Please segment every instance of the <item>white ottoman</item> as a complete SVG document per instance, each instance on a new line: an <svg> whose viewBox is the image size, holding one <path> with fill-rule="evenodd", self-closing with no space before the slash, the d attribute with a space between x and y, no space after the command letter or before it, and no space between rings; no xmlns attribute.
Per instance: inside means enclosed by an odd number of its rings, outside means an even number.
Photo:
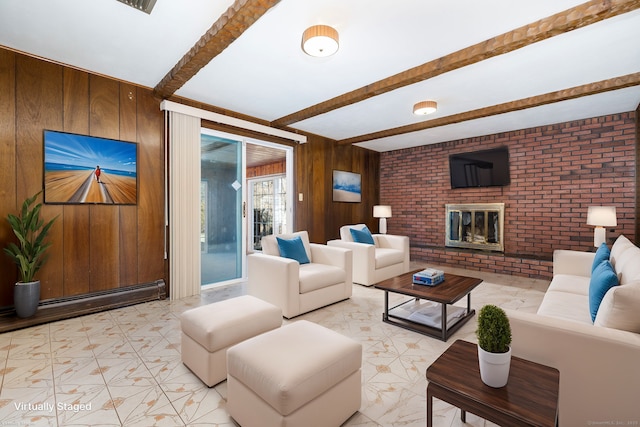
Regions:
<svg viewBox="0 0 640 427"><path fill-rule="evenodd" d="M243 427L298 426L339 426L361 407L361 380L362 344L324 327L304 320L301 320L247 340L227 349L227 411Z"/></svg>
<svg viewBox="0 0 640 427"><path fill-rule="evenodd" d="M226 379L227 375L226 364L226 352L229 347L242 341L281 326L282 322L282 312L280 308L257 298L246 295L210 304L189 310L183 313L181 317L182 336L181 341L181 354L182 362L209 387L214 385Z"/></svg>

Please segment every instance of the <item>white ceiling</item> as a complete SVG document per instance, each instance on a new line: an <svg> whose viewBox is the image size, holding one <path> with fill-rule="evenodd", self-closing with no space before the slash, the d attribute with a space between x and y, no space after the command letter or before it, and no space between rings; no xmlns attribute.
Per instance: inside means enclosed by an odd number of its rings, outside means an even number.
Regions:
<svg viewBox="0 0 640 427"><path fill-rule="evenodd" d="M576 0L544 0L521 2L510 0L467 0L447 1L425 0L282 0L177 91L177 95L269 122L441 57L584 3ZM428 121L626 75L640 72L640 9L632 11L513 51L289 125L291 128L342 140L424 121ZM0 45L115 78L153 88L232 4L232 0L158 0L150 16L114 0L1 0L0 5ZM360 142L356 144L379 152L633 110L640 104L640 85L623 89L414 132ZM326 24L336 28L340 35L339 53L329 58L311 58L300 50L301 35L309 25ZM438 102L438 112L425 118L412 115L412 104L429 98Z"/></svg>

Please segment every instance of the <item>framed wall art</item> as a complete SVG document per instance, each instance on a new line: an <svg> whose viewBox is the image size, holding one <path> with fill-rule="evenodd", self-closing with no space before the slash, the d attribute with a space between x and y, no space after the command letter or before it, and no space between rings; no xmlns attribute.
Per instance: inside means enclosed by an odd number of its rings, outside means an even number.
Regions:
<svg viewBox="0 0 640 427"><path fill-rule="evenodd" d="M135 205L137 201L137 143L48 130L44 130L44 202L51 204L94 204Z"/></svg>
<svg viewBox="0 0 640 427"><path fill-rule="evenodd" d="M333 201L338 202L342 202L357 203L361 202L361 176L360 174L343 171L333 170Z"/></svg>

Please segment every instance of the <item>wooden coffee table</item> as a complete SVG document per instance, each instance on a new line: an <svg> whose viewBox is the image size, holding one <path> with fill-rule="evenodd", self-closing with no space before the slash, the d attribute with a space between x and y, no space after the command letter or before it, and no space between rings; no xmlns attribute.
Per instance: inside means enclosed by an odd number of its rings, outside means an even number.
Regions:
<svg viewBox="0 0 640 427"><path fill-rule="evenodd" d="M383 321L392 324L446 341L449 336L465 324L475 313L471 308L471 291L483 281L481 279L445 273L444 282L434 286L413 284L413 274L420 270L416 270L378 283L374 287L385 291L385 307L383 315ZM389 307L389 292L403 294L412 298L393 307ZM467 308L450 306L466 296ZM424 300L428 301L425 305Z"/></svg>
<svg viewBox="0 0 640 427"><path fill-rule="evenodd" d="M558 416L559 370L516 357L512 357L507 386L500 388L492 388L483 383L480 376L477 354L477 345L469 342L457 340L426 370L427 388L427 427L432 427L433 405L434 396L461 409L461 420L465 424L467 411L501 426L556 426Z"/></svg>

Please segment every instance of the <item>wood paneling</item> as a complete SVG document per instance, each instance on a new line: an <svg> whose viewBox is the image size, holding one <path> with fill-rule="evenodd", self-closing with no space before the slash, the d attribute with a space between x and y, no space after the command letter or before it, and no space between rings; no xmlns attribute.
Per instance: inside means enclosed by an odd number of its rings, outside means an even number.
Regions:
<svg viewBox="0 0 640 427"><path fill-rule="evenodd" d="M137 284L138 255L137 246L138 232L137 234L138 225L137 206L120 206L119 209L119 267L119 282L121 287ZM120 97L119 107L120 139L135 142L137 134L137 122L136 118L137 104L137 90L135 86L122 83L120 87L119 99Z"/></svg>
<svg viewBox="0 0 640 427"><path fill-rule="evenodd" d="M311 242L324 243L328 240L339 238L339 229L343 224L366 223L373 232L377 231L377 222L372 216L373 207L379 201L379 175L380 153L353 146L341 146L334 141L315 136L311 136L307 144L298 145L295 150L295 170L296 192L294 198L296 205L296 230L308 230ZM332 194L333 170L340 170L361 174L362 186L362 202L356 203L334 202ZM303 202L298 201L298 193L303 193Z"/></svg>
<svg viewBox="0 0 640 427"><path fill-rule="evenodd" d="M118 206L100 205L90 206L90 242L91 250L90 263L91 269L90 288L91 292L110 289L119 283L119 217ZM118 139L120 126L119 101L120 95L118 82L99 76L91 75L89 79L90 107L90 135L100 137Z"/></svg>
<svg viewBox="0 0 640 427"><path fill-rule="evenodd" d="M80 295L99 290L108 290L165 279L164 169L163 116L159 108L159 101L151 90L0 49L0 196L2 216L15 211L24 198L38 191L43 186L43 129L49 129L138 142L138 202L135 206L81 205L45 205L45 218L61 215L52 230L50 239L54 246L49 260L38 276L43 282L43 299L54 299ZM358 147L338 146L335 141L311 135L309 143L294 146L295 192L295 228L308 230L313 241L321 243L338 236L340 225L363 222L374 228L376 222L371 216L372 206L378 202L378 168L381 155ZM362 174L363 195L361 203L336 203L332 201L332 172L338 169ZM5 257L0 262L4 272L0 277L0 306L12 305L12 286L16 279L15 269ZM0 245L4 246L14 236L3 220L0 229ZM303 193L304 200L299 203L297 193Z"/></svg>
<svg viewBox="0 0 640 427"><path fill-rule="evenodd" d="M65 268L63 279L63 293L56 296L68 296L79 295L87 292L90 279L90 233L85 232L89 225L89 205L64 205L63 210L63 239L64 243L63 258L63 266L74 266L74 268ZM68 132L82 134L89 134L89 74L68 68L63 68L63 129Z"/></svg>
<svg viewBox="0 0 640 427"><path fill-rule="evenodd" d="M37 277L42 281L41 300L58 299L164 280L164 178L163 119L158 99L154 97L151 90L44 61L0 48L0 215L0 247L15 239L4 218L10 212L15 213L23 200L43 188L43 130L48 129L129 141L138 143L138 204L129 206L91 205L45 205L42 212L45 220L59 214L49 238L53 245L49 258ZM12 289L17 277L15 268L3 254L0 258L0 306L12 306Z"/></svg>
<svg viewBox="0 0 640 427"><path fill-rule="evenodd" d="M138 140L140 147L138 161L138 238L137 242L138 258L138 283L145 283L154 281L161 277L165 277L164 272L164 157L163 130L163 116L159 106L159 101L150 91L138 90L137 95L137 117Z"/></svg>
<svg viewBox="0 0 640 427"><path fill-rule="evenodd" d="M5 242L14 238L11 228L5 219L8 213L15 212L16 200L16 135L15 124L16 120L15 89L15 65L16 55L12 52L0 49L0 242ZM0 257L0 272L2 289L8 289L17 279L17 271L10 259L2 253ZM9 304L11 291L0 292L0 305Z"/></svg>
<svg viewBox="0 0 640 427"><path fill-rule="evenodd" d="M41 190L43 185L43 129L60 129L62 125L62 67L22 55L16 55L16 170L17 186L16 190L17 200L16 211L21 205L23 200ZM51 250L48 254L48 259L37 276L41 282L41 298L46 299L62 295L63 271L62 267L63 255L62 250ZM45 205L41 212L45 221L63 213L60 205ZM62 221L56 221L50 232L49 240L53 242L62 241L63 230Z"/></svg>

